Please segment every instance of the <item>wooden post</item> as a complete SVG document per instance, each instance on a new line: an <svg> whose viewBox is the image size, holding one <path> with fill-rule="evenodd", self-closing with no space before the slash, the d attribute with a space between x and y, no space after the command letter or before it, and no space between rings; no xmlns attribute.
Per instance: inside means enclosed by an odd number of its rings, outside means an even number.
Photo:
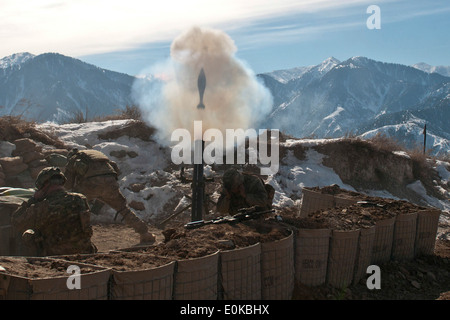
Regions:
<svg viewBox="0 0 450 320"><path fill-rule="evenodd" d="M425 154L426 150L426 125L425 123L423 132L424 138L424 143L423 150L423 154Z"/></svg>

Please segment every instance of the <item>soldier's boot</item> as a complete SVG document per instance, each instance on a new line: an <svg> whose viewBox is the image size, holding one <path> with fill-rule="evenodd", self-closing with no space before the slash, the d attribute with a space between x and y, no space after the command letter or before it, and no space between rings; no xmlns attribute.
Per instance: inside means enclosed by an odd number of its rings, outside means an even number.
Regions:
<svg viewBox="0 0 450 320"><path fill-rule="evenodd" d="M125 224L133 228L140 236L140 243L145 244L151 244L155 242L156 238L152 233L148 232L148 227L146 223L141 220L128 208L125 208L119 211L119 212L123 217Z"/></svg>

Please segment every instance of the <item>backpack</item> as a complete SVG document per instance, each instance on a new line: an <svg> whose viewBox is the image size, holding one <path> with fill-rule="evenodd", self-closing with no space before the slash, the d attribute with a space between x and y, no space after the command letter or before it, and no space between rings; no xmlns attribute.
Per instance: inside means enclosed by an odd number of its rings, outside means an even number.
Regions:
<svg viewBox="0 0 450 320"><path fill-rule="evenodd" d="M84 177L88 171L91 166L91 164L101 162L105 163L109 170L114 170L109 163L110 161L108 157L102 153L96 150L85 150L81 151L78 151L75 155L76 158L73 165L74 170L79 177Z"/></svg>
<svg viewBox="0 0 450 320"><path fill-rule="evenodd" d="M270 202L272 202L274 196L275 190L273 186L267 183L260 177L254 174L248 173L242 173L245 175L254 176L259 178L263 185L267 193L268 199L269 197Z"/></svg>

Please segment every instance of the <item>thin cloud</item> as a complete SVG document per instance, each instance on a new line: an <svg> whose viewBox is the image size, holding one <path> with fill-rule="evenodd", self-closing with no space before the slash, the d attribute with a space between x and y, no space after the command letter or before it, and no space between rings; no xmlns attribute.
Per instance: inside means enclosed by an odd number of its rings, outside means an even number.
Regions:
<svg viewBox="0 0 450 320"><path fill-rule="evenodd" d="M434 15L448 14L450 11L450 4L446 3L440 6L430 8L428 3L424 2L421 6L406 7L406 10L396 11L396 14L389 15L388 18L383 20L387 23L392 23L404 21L416 18Z"/></svg>
<svg viewBox="0 0 450 320"><path fill-rule="evenodd" d="M352 20L332 23L328 22L313 24L303 23L305 24L292 24L267 28L259 28L255 27L252 32L247 32L238 36L239 42L244 44L240 46L240 51L246 50L266 45L271 45L283 43L299 42L313 38L320 34L335 32L341 32L348 29L365 27L365 20L359 21L357 18Z"/></svg>
<svg viewBox="0 0 450 320"><path fill-rule="evenodd" d="M166 41L170 41L183 30L193 25L201 25L215 27L223 27L226 31L249 25L256 21L298 13L318 13L326 11L365 5L370 2L366 0L345 0L341 1L329 0L309 1L289 0L251 0L247 1L227 0L208 1L204 0L179 1L171 0L160 1L116 0L79 0L75 1L39 0L30 1L20 0L2 0L0 10L0 40L3 44L0 49L0 56L5 56L16 52L27 51L39 53L52 51L75 56L103 53L137 48L145 43Z"/></svg>

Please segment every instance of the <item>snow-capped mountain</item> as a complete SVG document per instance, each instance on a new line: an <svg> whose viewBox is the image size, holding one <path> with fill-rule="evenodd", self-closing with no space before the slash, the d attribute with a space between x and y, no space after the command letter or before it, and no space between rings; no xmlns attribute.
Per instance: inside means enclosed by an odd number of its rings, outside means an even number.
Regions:
<svg viewBox="0 0 450 320"><path fill-rule="evenodd" d="M280 130L297 137L339 137L349 133L361 135L368 131L373 132L386 126L405 125L416 134L413 140L410 136L406 141L404 133L408 130L389 130L398 139L411 145L423 139L423 126L427 122L429 133L435 135L436 139L430 139L428 147L433 148L433 153L448 152L450 133L450 119L448 115L450 107L450 78L434 73L429 73L404 65L379 62L363 57L354 57L342 62L330 58L318 65L310 68L291 80L279 82L269 73L262 77L266 85L276 97L273 112L262 126ZM283 98L276 94L283 91ZM277 75L282 73L277 70ZM441 147L447 146L446 150Z"/></svg>
<svg viewBox="0 0 450 320"><path fill-rule="evenodd" d="M427 124L427 148L432 148L433 154L450 153L450 78L437 73L436 69L420 67L428 72L420 70L418 65L410 66L376 61L363 57L355 57L342 61L331 57L317 65L276 71L258 75L272 93L274 103L271 115L258 127L276 129L296 137L339 137L346 134L371 135L381 132L389 133L410 146L421 144L423 140L423 125ZM48 53L35 56L28 53L19 53L0 59L0 115L19 115L39 122L52 121L62 123L81 113L91 119L97 116L109 115L127 106L137 104L131 97L132 87L136 77L106 70L73 58L54 53Z"/></svg>
<svg viewBox="0 0 450 320"><path fill-rule="evenodd" d="M20 68L22 64L29 60L34 58L35 57L33 54L27 53L19 53L8 56L0 60L0 71L1 69L4 73L5 72L9 69Z"/></svg>
<svg viewBox="0 0 450 320"><path fill-rule="evenodd" d="M54 53L47 53L35 56L28 53L19 53L0 59L0 115L21 115L25 118L40 121L55 121L64 122L80 113L89 118L110 114L133 103L130 97L130 88L134 80L132 76L102 69L73 58Z"/></svg>
<svg viewBox="0 0 450 320"><path fill-rule="evenodd" d="M430 73L436 73L440 74L444 76L450 77L450 66L432 66L426 63L421 62L413 65L411 66L413 67L423 71Z"/></svg>
<svg viewBox="0 0 450 320"><path fill-rule="evenodd" d="M270 76L276 80L282 83L286 83L292 80L298 79L307 73L309 77L313 78L317 78L329 71L338 64L341 62L334 57L330 57L318 65L316 65L305 67L298 67L290 69L284 70L277 70L266 74Z"/></svg>

